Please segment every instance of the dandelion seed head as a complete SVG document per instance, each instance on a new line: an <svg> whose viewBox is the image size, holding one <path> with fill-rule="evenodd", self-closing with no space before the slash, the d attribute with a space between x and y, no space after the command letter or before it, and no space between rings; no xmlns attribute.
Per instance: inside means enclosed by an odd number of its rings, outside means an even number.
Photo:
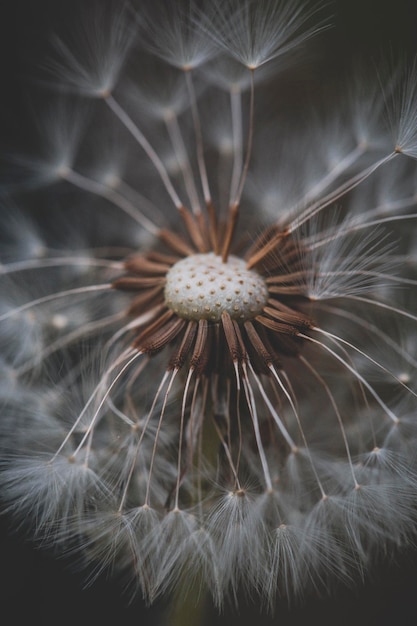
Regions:
<svg viewBox="0 0 417 626"><path fill-rule="evenodd" d="M13 180L4 184L15 203L4 204L0 232L0 405L0 500L15 526L24 528L35 543L69 554L90 582L111 572L132 595L141 594L148 603L197 587L208 591L218 607L243 595L258 598L271 612L279 594L290 600L362 581L379 560L413 544L416 534L417 463L415 297L417 259L415 234L417 166L412 159L416 133L415 92L408 72L400 90L394 80L386 93L356 70L351 85L318 89L313 110L307 98L285 99L292 86L281 83L283 70L293 69L295 57L324 26L320 14L299 2L260 0L208 2L158 0L136 6L94 4L93 20L87 10L75 35L60 39L50 66L61 93L45 109L39 154L15 157ZM388 106L397 133L394 142L383 121Z"/></svg>

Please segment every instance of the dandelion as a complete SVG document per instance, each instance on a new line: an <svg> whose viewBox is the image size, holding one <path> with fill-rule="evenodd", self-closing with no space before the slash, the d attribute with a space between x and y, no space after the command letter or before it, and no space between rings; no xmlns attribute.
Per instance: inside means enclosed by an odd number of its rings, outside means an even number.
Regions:
<svg viewBox="0 0 417 626"><path fill-rule="evenodd" d="M72 556L91 582L104 571L119 577L132 595L141 594L148 602L195 584L209 591L218 607L243 590L272 610L278 594L290 599L362 579L384 556L409 546L415 538L417 482L415 447L417 441L415 329L416 244L415 235L416 137L415 90L409 72L383 88L354 80L339 106L296 122L267 114L269 95L279 93L280 75L301 58L299 52L325 27L321 14L300 3L266 0L213 3L172 3L160 1L134 9L123 2L109 12L100 4L70 41L57 39L54 60L47 65L47 77L60 87L50 98L56 112L41 123L43 154L14 158L14 181L3 186L16 203L4 209L4 256L0 271L1 404L1 497L4 509L38 544Z"/></svg>

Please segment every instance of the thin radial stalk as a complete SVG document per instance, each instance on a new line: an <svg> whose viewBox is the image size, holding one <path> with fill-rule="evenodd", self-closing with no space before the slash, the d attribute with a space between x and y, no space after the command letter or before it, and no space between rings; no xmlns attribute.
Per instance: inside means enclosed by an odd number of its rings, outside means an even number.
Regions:
<svg viewBox="0 0 417 626"><path fill-rule="evenodd" d="M73 266L84 266L101 267L107 269L113 269L117 271L122 271L124 267L123 263L114 261L110 261L103 259L99 259L92 257L63 257L58 257L42 259L37 259L13 262L2 265L0 263L0 276L23 271L60 267Z"/></svg>
<svg viewBox="0 0 417 626"><path fill-rule="evenodd" d="M328 306L321 303L319 304L321 309L330 313L347 319L365 329L366 331L371 332L393 350L413 367L417 368L417 360L413 358L410 354L401 348L397 341L393 340L390 336L383 332L380 328L358 316L341 308Z"/></svg>
<svg viewBox="0 0 417 626"><path fill-rule="evenodd" d="M226 400L225 405L227 408L225 417L226 423L227 439L229 448L231 449L232 442L231 429L231 418L229 408L231 404L231 384L230 379L227 379L226 384ZM218 382L218 375L215 380ZM240 442L239 449L241 446L241 438ZM239 465L237 462L237 469ZM239 422L240 425L240 419Z"/></svg>
<svg viewBox="0 0 417 626"><path fill-rule="evenodd" d="M294 205L287 211L290 215L298 212L316 197L321 195L330 184L336 180L336 178L342 174L364 154L366 150L366 146L360 144L338 162L336 166L319 181Z"/></svg>
<svg viewBox="0 0 417 626"><path fill-rule="evenodd" d="M350 450L342 418L333 395L330 389L325 381L315 368L302 356L300 354L299 359L314 376L323 387L331 403L337 419L341 433L352 477L355 487L359 487L356 477L354 469Z"/></svg>
<svg viewBox="0 0 417 626"><path fill-rule="evenodd" d="M104 198L119 208L151 234L157 236L160 230L155 224L139 211L139 209L123 196L114 189L101 183L88 178L67 167L62 174L62 178L78 188Z"/></svg>
<svg viewBox="0 0 417 626"><path fill-rule="evenodd" d="M339 229L335 229L333 234L317 241L309 243L309 238L303 239L303 245L306 244L308 250L314 250L330 243L337 239L368 228L374 228L387 223L402 221L412 219L417 219L417 213L412 214L396 215L371 221L351 225L347 228Z"/></svg>
<svg viewBox="0 0 417 626"><path fill-rule="evenodd" d="M198 410L196 408L200 378L197 378L194 387L190 404L189 417L186 429L187 453L186 466L190 471L191 477L191 484L197 483L198 494L201 494L201 476L195 477L194 467L193 462L196 448L199 442L199 438L204 418L204 409ZM204 394L203 392L202 403L205 407Z"/></svg>
<svg viewBox="0 0 417 626"><path fill-rule="evenodd" d="M230 91L230 99L232 126L233 148L233 167L230 186L229 205L231 205L236 197L243 164L243 148L242 125L242 96L240 88L232 88Z"/></svg>
<svg viewBox="0 0 417 626"><path fill-rule="evenodd" d="M243 384L244 386L247 404L252 420L258 452L260 458L267 490L272 492L272 481L266 456L263 445L260 431L255 399L248 376L245 365L243 363Z"/></svg>
<svg viewBox="0 0 417 626"><path fill-rule="evenodd" d="M124 312L122 312L102 319L98 321L94 321L83 325L83 326L51 343L45 348L34 358L28 361L16 369L14 373L18 376L21 376L35 367L42 361L52 354L73 342L92 333L92 334L100 332L104 328L112 323L116 322L124 317Z"/></svg>
<svg viewBox="0 0 417 626"><path fill-rule="evenodd" d="M315 203L290 223L286 229L288 233L292 233L298 229L307 221L322 211L328 206L332 204L352 190L374 173L377 169L397 156L398 152L392 152L347 181L327 196L316 203Z"/></svg>
<svg viewBox="0 0 417 626"><path fill-rule="evenodd" d="M152 402L151 406L141 431L139 439L136 445L135 453L133 457L128 475L125 482L125 486L122 494L118 510L120 512L122 511L127 497L128 489L136 464L137 459L141 445L151 418L155 409L156 403L169 375L169 371L166 371L163 376ZM144 506L149 506L145 500Z"/></svg>
<svg viewBox="0 0 417 626"><path fill-rule="evenodd" d="M214 418L212 420L217 435L222 445L226 455L229 465L234 477L236 484L237 489L241 489L240 480L239 482L238 472L232 458L231 451L229 446L226 442L220 429Z"/></svg>
<svg viewBox="0 0 417 626"><path fill-rule="evenodd" d="M221 255L223 262L227 261L230 251L239 216L239 212L240 202L246 180L248 170L252 151L254 128L254 99L255 95L254 80L254 70L250 70L251 81L250 84L250 100L247 143L245 160L243 165L239 183L237 190L229 207L229 211L225 236L223 242Z"/></svg>
<svg viewBox="0 0 417 626"><path fill-rule="evenodd" d="M236 420L238 431L238 448L236 458L236 463L235 463L237 471L239 470L242 453L243 447L242 423L240 407L240 392L238 391L236 399ZM229 390L230 393L230 387ZM230 421L230 415L229 418Z"/></svg>
<svg viewBox="0 0 417 626"><path fill-rule="evenodd" d="M408 197L383 203L367 211L367 217L369 217L387 214L388 212L395 213L407 207L415 206L417 198L413 195Z"/></svg>
<svg viewBox="0 0 417 626"><path fill-rule="evenodd" d="M75 457L81 449L92 431L94 427L99 416L101 410L115 385L119 380L124 373L136 359L142 355L139 353L137 353L126 363L111 382L108 387L103 397L99 403L95 410L92 418L85 433L76 449L73 454Z"/></svg>
<svg viewBox="0 0 417 626"><path fill-rule="evenodd" d="M278 383L281 389L289 402L295 416L298 424L301 426L300 418L294 401L291 395L279 377L278 373L273 365L269 365L269 369L275 379Z"/></svg>
<svg viewBox="0 0 417 626"><path fill-rule="evenodd" d="M417 285L417 280L407 278L399 276L378 272L365 271L360 273L361 275L370 276L374 276L378 278L383 278L387 280L396 282L403 285L413 285L413 286Z"/></svg>
<svg viewBox="0 0 417 626"><path fill-rule="evenodd" d="M164 305L161 304L148 311L137 318L136 318L121 328L108 340L104 346L103 351L108 351L115 342L131 330L135 329L141 326L150 321L160 312L164 309Z"/></svg>
<svg viewBox="0 0 417 626"><path fill-rule="evenodd" d="M363 399L363 402L364 406L368 409L369 412L370 409L368 397L365 390L364 386L359 379L357 379L357 383L361 394ZM354 363L354 362L351 357L351 356L345 347L344 347L340 345L338 347L343 354L347 362L353 367ZM350 383L349 383L351 387L354 384Z"/></svg>
<svg viewBox="0 0 417 626"><path fill-rule="evenodd" d="M191 370L189 370L184 388L182 401L180 422L179 433L178 454L177 465L177 478L175 492L175 501L174 508L176 511L179 507L179 493L182 475L181 472L182 448L183 444L184 427L185 419L186 404L189 387L194 372Z"/></svg>
<svg viewBox="0 0 417 626"><path fill-rule="evenodd" d="M145 501L145 505L150 506L150 487L152 476L154 464L156 456L156 452L158 440L161 429L169 394L172 388L173 383L176 376L179 370L173 370L165 393L163 402L155 435L152 452L151 458L149 466L148 477L148 481L146 490Z"/></svg>
<svg viewBox="0 0 417 626"><path fill-rule="evenodd" d="M119 179L117 183L117 188L123 195L131 200L135 207L140 206L147 210L145 211L154 218L158 216L160 223L166 223L166 217L163 213L159 207L158 207L152 202L123 180Z"/></svg>
<svg viewBox="0 0 417 626"><path fill-rule="evenodd" d="M413 279L409 279L404 277L386 273L373 271L361 270L337 271L316 272L313 270L304 272L307 275L311 275L314 277L326 278L331 277L345 277L347 276L352 277L354 276L363 278L364 277L368 277L379 278L399 283L400 284L417 285L417 280ZM364 288L368 290L368 286L365 282ZM380 287L383 283L379 283ZM345 297L344 293L342 297Z"/></svg>
<svg viewBox="0 0 417 626"><path fill-rule="evenodd" d="M301 419L294 403L288 391L283 384L278 375L278 374L272 364L269 368L274 377L279 384L281 388L288 400L290 404L295 417L300 434L309 459L310 464L316 480L321 492L322 496L325 497L325 492L316 469L313 460L307 440L304 431L302 427Z"/></svg>
<svg viewBox="0 0 417 626"><path fill-rule="evenodd" d="M88 435L86 444L84 448L83 467L88 468L89 466L89 460L92 447L92 441L93 431L90 431L89 435ZM74 457L75 459L75 455L74 453Z"/></svg>
<svg viewBox="0 0 417 626"><path fill-rule="evenodd" d="M132 348L124 352L121 356L104 374L100 381L95 388L88 399L71 428L68 432L63 441L51 459L52 462L60 453L74 432L76 428L85 414L88 408L95 398L97 394L107 383L108 378L111 372L125 359L129 359L107 388L103 398L95 412L87 430L76 450L73 454L75 456L80 449L89 433L97 417L100 410L107 398L112 388L126 370L141 354L137 353L131 356L134 351Z"/></svg>
<svg viewBox="0 0 417 626"><path fill-rule="evenodd" d="M343 296L349 299L367 303L384 309L405 317L414 321L417 321L417 316L412 314L397 307L392 306L379 301L374 300L360 296L350 295Z"/></svg>
<svg viewBox="0 0 417 626"><path fill-rule="evenodd" d="M250 69L250 99L249 108L248 131L246 153L239 184L237 191L232 201L231 205L239 205L246 180L252 153L254 130L254 120L255 98L254 69Z"/></svg>
<svg viewBox="0 0 417 626"><path fill-rule="evenodd" d="M198 395L198 390L200 379L197 378L194 387L190 405L190 414L187 426L187 442L189 442L188 449L188 454L187 465L192 468L192 466L194 455L194 451L204 417L204 412L196 410L196 406Z"/></svg>
<svg viewBox="0 0 417 626"><path fill-rule="evenodd" d="M237 421L239 433L239 444L237 462L236 466L238 469L240 462L241 451L242 445L242 440L241 421L240 410L241 386L240 381L241 383L241 377L239 371L239 365L236 359L233 363L234 370L236 382L236 411Z"/></svg>
<svg viewBox="0 0 417 626"><path fill-rule="evenodd" d="M200 517L202 520L203 512L203 461L204 457L203 450L204 426L204 417L206 413L208 390L208 380L206 377L202 383L201 403L200 420L200 427L198 435L197 448L197 463L196 474L197 496L194 500L196 499ZM194 389L193 397L191 405L191 411L193 412L197 400L201 378L197 377Z"/></svg>
<svg viewBox="0 0 417 626"><path fill-rule="evenodd" d="M341 343L347 346L361 355L390 376L399 384L413 395L417 397L417 393L415 392L389 370L375 360L367 354L351 343L338 336L317 327L314 327L311 329L322 334L329 338L329 339L339 347Z"/></svg>
<svg viewBox="0 0 417 626"><path fill-rule="evenodd" d="M298 403L296 395L292 384L287 373L283 370L279 370L280 374L285 380L286 384L288 388L288 392L290 395L294 404L298 411Z"/></svg>
<svg viewBox="0 0 417 626"><path fill-rule="evenodd" d="M122 411L115 405L110 397L108 397L106 401L106 403L109 408L112 412L112 413L118 417L126 424L131 428L134 427L135 423L131 418Z"/></svg>
<svg viewBox="0 0 417 626"><path fill-rule="evenodd" d="M310 269L299 272L299 276L306 278L310 277L315 279L319 278L350 277L354 277L362 279L362 286L356 282L355 289L369 290L369 281L363 280L366 278L376 278L397 283L401 285L417 285L417 280L386 273L367 270L321 271L316 271L313 267ZM274 277L266 279L266 283L272 285L270 289L271 293L290 293L289 288L294 292L298 289L302 294L302 285L299 287L287 287L285 283L288 282L285 277ZM338 294L342 297L348 297L345 293L341 292ZM387 283L382 282L378 282L379 287ZM393 264L397 264L397 259L394 259ZM316 299L315 302L320 301ZM297 277L293 275L295 279ZM279 286L281 283L282 287Z"/></svg>
<svg viewBox="0 0 417 626"><path fill-rule="evenodd" d="M128 382L126 384L126 399L129 403L132 409L132 413L137 413L133 409L135 405L132 399L134 385L135 385L137 380L151 359L150 354L145 354L142 363L140 364L129 378Z"/></svg>
<svg viewBox="0 0 417 626"><path fill-rule="evenodd" d="M135 418L137 423L139 423L140 419L137 411L138 407L133 399L133 388L137 380L145 368L148 364L150 359L150 355L144 355L144 359L130 376L128 381L126 385L125 397L131 413Z"/></svg>
<svg viewBox="0 0 417 626"><path fill-rule="evenodd" d="M313 343L329 353L347 369L351 372L356 379L359 380L374 398L388 416L395 424L399 424L399 419L383 401L373 388L360 373L339 355L323 343L302 333L298 333L299 337Z"/></svg>
<svg viewBox="0 0 417 626"><path fill-rule="evenodd" d="M207 171L204 154L204 146L200 118L197 103L192 74L191 70L186 70L185 73L186 84L189 96L192 117L193 121L196 145L197 159L204 199L206 206L210 206L212 202L208 179Z"/></svg>
<svg viewBox="0 0 417 626"><path fill-rule="evenodd" d="M181 209L183 205L173 186L166 169L162 161L152 146L138 127L114 98L114 97L110 95L105 100L105 101L109 107L136 140L142 148L155 167L168 194L177 209Z"/></svg>
<svg viewBox="0 0 417 626"><path fill-rule="evenodd" d="M70 289L59 292L42 297L15 308L0 316L0 322L1 322L13 316L21 313L34 307L56 300L70 296L79 295L83 295L83 294L108 290L110 293L111 284L103 284L99 285L93 285Z"/></svg>
<svg viewBox="0 0 417 626"><path fill-rule="evenodd" d="M238 432L238 441L236 457L236 462L233 464L236 469L236 476L239 470L243 442L242 437L241 416L240 411L240 382L238 387L236 388L237 394L236 392L235 421ZM232 448L231 417L230 413L231 401L231 381L228 377L226 381L226 399L223 406L227 407L226 414L222 411L221 416L226 420L226 431L227 441L230 451ZM217 385L214 389L214 396L217 402L217 394L218 390ZM219 381L218 374L215 379L217 384Z"/></svg>
<svg viewBox="0 0 417 626"><path fill-rule="evenodd" d="M258 386L258 388L281 434L285 440L292 451L295 452L298 450L298 446L291 437L282 420L279 416L268 397L259 378L256 374L254 370L250 364L251 372Z"/></svg>
<svg viewBox="0 0 417 626"><path fill-rule="evenodd" d="M187 193L192 211L196 215L201 215L201 208L192 170L187 152L179 125L177 116L173 113L171 115L165 117L165 122L177 160L179 164Z"/></svg>
<svg viewBox="0 0 417 626"><path fill-rule="evenodd" d="M78 384L80 377L85 375L85 372L91 370L91 362L96 358L100 359L102 355L98 344L88 356L84 356L79 359L75 365L72 365L70 369L62 377L59 382L59 388L65 390L72 388L74 384Z"/></svg>

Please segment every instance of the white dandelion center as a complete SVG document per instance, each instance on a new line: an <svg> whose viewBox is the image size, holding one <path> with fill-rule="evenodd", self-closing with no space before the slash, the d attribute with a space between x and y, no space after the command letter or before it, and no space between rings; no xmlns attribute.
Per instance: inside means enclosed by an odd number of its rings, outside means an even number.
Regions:
<svg viewBox="0 0 417 626"><path fill-rule="evenodd" d="M165 298L166 305L180 317L191 320L207 319L213 321L220 321L223 312L227 312L233 320L246 320L256 317L263 309L267 302L268 296L268 290L263 278L255 271L247 269L245 260L229 255L227 262L223 262L221 258L213 253L191 255L173 265L166 275Z"/></svg>

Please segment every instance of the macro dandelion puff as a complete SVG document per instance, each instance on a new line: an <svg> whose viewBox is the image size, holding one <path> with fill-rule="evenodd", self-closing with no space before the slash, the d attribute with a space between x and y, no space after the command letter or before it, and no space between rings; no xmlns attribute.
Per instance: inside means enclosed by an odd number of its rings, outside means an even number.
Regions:
<svg viewBox="0 0 417 626"><path fill-rule="evenodd" d="M243 590L272 609L279 593L289 599L361 580L384 556L411 545L415 537L417 482L415 446L417 438L415 369L416 204L416 98L410 72L396 77L386 89L354 80L334 111L326 101L323 113L306 113L302 123L267 113L271 94L279 94L280 77L301 58L300 51L325 28L323 13L298 2L229 0L221 3L142 3L137 10L124 2L108 13L100 3L70 39L56 38L53 59L44 65L48 96L57 113L40 123L43 153L11 157L12 180L3 185L11 203L3 211L4 258L0 267L1 404L1 496L3 509L36 543L72 558L91 582L103 572L115 574L131 592L150 601L195 582L208 590L218 606Z"/></svg>

